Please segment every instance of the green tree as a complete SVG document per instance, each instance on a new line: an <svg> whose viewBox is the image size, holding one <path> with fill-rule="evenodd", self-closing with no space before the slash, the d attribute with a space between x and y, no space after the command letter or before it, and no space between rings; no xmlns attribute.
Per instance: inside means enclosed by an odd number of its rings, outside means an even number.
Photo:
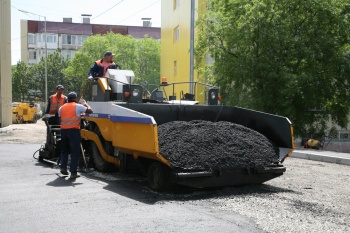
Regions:
<svg viewBox="0 0 350 233"><path fill-rule="evenodd" d="M144 37L146 38L137 41L137 62L138 66L137 71L138 71L137 76L140 82L146 82L152 84L160 84L160 42L151 38Z"/></svg>
<svg viewBox="0 0 350 233"><path fill-rule="evenodd" d="M66 77L67 84L67 88L78 93L83 94L81 90L83 89L83 85L87 84L86 83L86 80L88 76L88 70L91 65L93 62L93 58L79 50L75 54L71 61L70 65L66 67L63 71Z"/></svg>
<svg viewBox="0 0 350 233"><path fill-rule="evenodd" d="M17 64L13 66L12 67L12 97L13 101L21 102L23 101L27 101L28 91L30 89L31 85L32 82L31 77L29 74L29 69L28 65L24 62L17 62Z"/></svg>
<svg viewBox="0 0 350 233"><path fill-rule="evenodd" d="M263 1L259 0L211 0L206 16L198 21L198 27L200 31L198 44L196 48L197 62L199 65L204 54L209 53L215 60L211 70L216 84L220 86L223 103L231 104L289 117L293 123L296 135L304 135L311 132L323 131L329 118L342 127L346 127L349 110L349 61L345 55L349 45L350 28L349 13L349 5L347 1L329 0L267 0Z"/></svg>
<svg viewBox="0 0 350 233"><path fill-rule="evenodd" d="M70 91L69 87L68 82L63 71L70 63L69 59L64 59L58 51L53 52L55 53L48 54L47 59L47 93L48 97L56 91L56 86L61 83L65 88L66 92ZM32 78L36 83L43 96L42 101L45 97L45 58L43 57L38 64L33 65L31 68L31 74Z"/></svg>

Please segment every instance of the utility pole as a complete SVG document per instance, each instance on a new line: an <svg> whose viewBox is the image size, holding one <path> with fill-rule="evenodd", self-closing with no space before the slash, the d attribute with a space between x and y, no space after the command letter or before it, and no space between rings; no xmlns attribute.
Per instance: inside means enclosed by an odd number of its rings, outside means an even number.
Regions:
<svg viewBox="0 0 350 233"><path fill-rule="evenodd" d="M195 0L191 0L191 13L190 32L190 93L193 94L194 94L194 83L193 85L194 79L194 31L195 13Z"/></svg>
<svg viewBox="0 0 350 233"><path fill-rule="evenodd" d="M0 42L0 128L6 127L12 124L12 84L11 57L11 0L0 0L0 33L1 37Z"/></svg>
<svg viewBox="0 0 350 233"><path fill-rule="evenodd" d="M46 25L47 20L46 22L46 16L44 16L45 25L44 26L45 45L45 102L44 100L45 106L45 110L47 106L48 93L48 89L47 84L48 86L47 79L47 71L48 73L47 64L47 33L46 35L47 30Z"/></svg>

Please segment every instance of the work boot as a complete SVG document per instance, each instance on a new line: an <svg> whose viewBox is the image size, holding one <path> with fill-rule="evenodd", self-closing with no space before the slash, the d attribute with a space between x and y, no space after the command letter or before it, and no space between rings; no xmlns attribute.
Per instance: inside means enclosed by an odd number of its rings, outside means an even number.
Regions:
<svg viewBox="0 0 350 233"><path fill-rule="evenodd" d="M67 170L68 169L62 169L60 170L61 174L66 175L68 175L69 174Z"/></svg>
<svg viewBox="0 0 350 233"><path fill-rule="evenodd" d="M72 172L70 178L71 179L75 179L81 176L80 175L80 174L76 172Z"/></svg>

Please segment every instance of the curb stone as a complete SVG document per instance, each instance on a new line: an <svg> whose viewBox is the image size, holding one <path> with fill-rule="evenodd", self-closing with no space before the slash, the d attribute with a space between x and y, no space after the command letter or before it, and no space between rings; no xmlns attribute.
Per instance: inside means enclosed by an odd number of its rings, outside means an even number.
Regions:
<svg viewBox="0 0 350 233"><path fill-rule="evenodd" d="M0 134L8 133L12 132L13 129L11 125L8 126L0 128Z"/></svg>

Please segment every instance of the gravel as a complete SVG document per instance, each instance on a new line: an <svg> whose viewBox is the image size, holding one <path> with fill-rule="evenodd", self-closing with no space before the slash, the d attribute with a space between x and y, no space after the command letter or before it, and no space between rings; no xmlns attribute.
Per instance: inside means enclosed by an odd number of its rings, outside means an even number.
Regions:
<svg viewBox="0 0 350 233"><path fill-rule="evenodd" d="M271 142L263 135L255 131L243 126L229 122L215 122L195 120L187 122L183 121L175 121L163 124L158 127L158 134L160 154L168 160L173 166L185 169L200 170L227 168L257 168L265 166L278 161L278 148L275 148Z"/></svg>
<svg viewBox="0 0 350 233"><path fill-rule="evenodd" d="M349 166L292 158L287 158L284 163L287 169L284 175L269 181L261 185L254 185L234 187L229 187L218 189L197 189L185 188L171 192L155 192L149 188L146 181L143 186L138 188L137 191L145 195L144 200L162 205L173 203L178 206L187 206L191 205L194 207L187 207L198 209L205 207L208 213L212 213L213 217L221 220L223 212L226 216L236 215L238 214L246 217L256 223L259 229L265 232L272 233L288 232L295 233L317 233L321 232L338 233L350 232L350 185L349 187L350 177ZM118 176L118 180L123 179L123 176ZM104 176L116 176L109 174L104 174ZM142 185L142 181L137 183Z"/></svg>
<svg viewBox="0 0 350 233"><path fill-rule="evenodd" d="M263 230L273 233L282 232L328 232L337 233L350 232L350 171L349 166L333 164L293 158L287 158L284 164L287 168L286 173L281 177L268 181L263 185L232 188L226 188L218 191L217 196L209 200L215 208L232 212L238 213L253 219Z"/></svg>

